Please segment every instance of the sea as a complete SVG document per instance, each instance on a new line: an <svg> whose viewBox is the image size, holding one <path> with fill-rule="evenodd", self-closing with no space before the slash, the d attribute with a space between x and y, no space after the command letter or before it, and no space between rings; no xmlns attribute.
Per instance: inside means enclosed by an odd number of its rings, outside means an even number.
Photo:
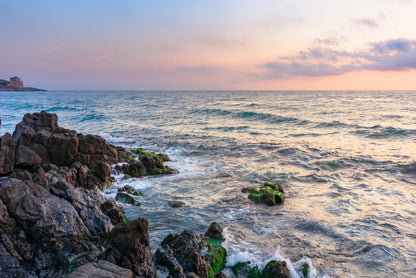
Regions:
<svg viewBox="0 0 416 278"><path fill-rule="evenodd" d="M225 247L228 253L226 274L233 277L230 267L239 262L248 262L261 268L274 259L286 261L293 277L304 277L301 270L306 263L309 267L308 277L416 277L416 91L129 91L102 91L0 92L0 134L11 133L24 114L45 111L59 115L59 125L83 133L98 134L114 145L167 153L172 160L167 165L180 171L177 175L153 176L123 180L121 175L116 175L117 181L102 194L113 199L118 188L128 184L144 192L140 207L123 205L128 220L143 217L149 221L152 253L168 233L179 233L186 229L203 234L211 222L216 221L224 227ZM241 189L261 186L266 180L282 183L286 193L284 205L272 206L252 203ZM169 207L170 201L181 201L186 204L179 208Z"/></svg>

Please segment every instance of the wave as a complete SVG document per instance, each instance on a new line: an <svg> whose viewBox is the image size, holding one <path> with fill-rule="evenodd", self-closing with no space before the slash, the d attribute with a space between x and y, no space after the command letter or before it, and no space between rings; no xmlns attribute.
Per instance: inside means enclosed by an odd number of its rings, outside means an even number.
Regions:
<svg viewBox="0 0 416 278"><path fill-rule="evenodd" d="M111 120L108 117L101 113L92 113L85 115L81 120L81 122L92 121Z"/></svg>

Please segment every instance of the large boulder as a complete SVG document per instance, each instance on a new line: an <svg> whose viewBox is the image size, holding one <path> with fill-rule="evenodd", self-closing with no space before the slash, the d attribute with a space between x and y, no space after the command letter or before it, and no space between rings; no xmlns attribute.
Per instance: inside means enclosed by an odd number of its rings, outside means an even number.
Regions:
<svg viewBox="0 0 416 278"><path fill-rule="evenodd" d="M12 172L14 168L15 152L16 143L11 134L7 133L1 137L0 138L0 176L2 175L6 175Z"/></svg>
<svg viewBox="0 0 416 278"><path fill-rule="evenodd" d="M147 219L139 218L137 220L121 223L114 227L110 234L110 238L107 250L102 254L102 258L110 262L133 271L134 275L145 278L156 277L156 268L153 262L149 242L148 223Z"/></svg>

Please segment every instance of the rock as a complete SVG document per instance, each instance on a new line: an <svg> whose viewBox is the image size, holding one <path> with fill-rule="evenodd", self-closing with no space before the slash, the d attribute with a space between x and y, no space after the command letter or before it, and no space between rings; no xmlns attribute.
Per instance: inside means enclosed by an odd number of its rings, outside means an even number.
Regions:
<svg viewBox="0 0 416 278"><path fill-rule="evenodd" d="M225 172L220 172L222 173L218 173L216 177L217 178L226 178L233 177L231 175Z"/></svg>
<svg viewBox="0 0 416 278"><path fill-rule="evenodd" d="M90 169L95 170L98 162L112 164L116 164L118 161L118 156L116 148L108 143L105 139L99 136L95 135L86 135L78 134L79 142L78 161L88 166Z"/></svg>
<svg viewBox="0 0 416 278"><path fill-rule="evenodd" d="M102 212L110 218L112 224L115 225L123 222L124 220L123 221L122 211L118 207L113 199L107 199L106 201L100 204L100 208Z"/></svg>
<svg viewBox="0 0 416 278"><path fill-rule="evenodd" d="M14 168L15 154L16 143L12 136L8 133L7 133L1 137L0 138L0 176L2 175L6 175L12 172L13 172Z"/></svg>
<svg viewBox="0 0 416 278"><path fill-rule="evenodd" d="M106 261L100 260L96 263L89 263L81 266L76 269L68 275L68 278L88 278L92 277L97 278L133 278L133 274L131 270L124 268L118 266Z"/></svg>
<svg viewBox="0 0 416 278"><path fill-rule="evenodd" d="M186 230L178 235L169 234L162 242L162 247L157 250L154 257L154 261L160 265L168 268L169 274L173 277L181 277L182 268L186 278L193 273L192 275L203 278L214 277L214 275L220 272L225 267L226 255L226 251L221 245L221 240L210 238L203 235L197 235L192 232Z"/></svg>
<svg viewBox="0 0 416 278"><path fill-rule="evenodd" d="M46 174L43 168L42 167L38 167L38 171L33 174L33 182L40 185L46 189L49 190L48 186L48 182Z"/></svg>
<svg viewBox="0 0 416 278"><path fill-rule="evenodd" d="M142 174L146 171L144 166L142 162L141 161L133 160L128 163L124 163L122 166L118 165L115 168L116 170L121 171L125 174L130 176L131 177L140 177L144 175Z"/></svg>
<svg viewBox="0 0 416 278"><path fill-rule="evenodd" d="M95 176L99 178L103 183L111 182L111 165L105 162L100 161L96 163L95 174Z"/></svg>
<svg viewBox="0 0 416 278"><path fill-rule="evenodd" d="M118 192L115 198L116 201L132 205L136 206L140 206L141 205L139 201L137 200L132 196L126 193L122 192Z"/></svg>
<svg viewBox="0 0 416 278"><path fill-rule="evenodd" d="M149 243L148 223L147 219L139 218L137 220L121 223L114 227L110 233L110 238L107 249L101 256L106 260L119 266L132 270L135 276L146 278L149 277L156 277L156 268L152 260L151 251Z"/></svg>
<svg viewBox="0 0 416 278"><path fill-rule="evenodd" d="M236 278L237 277L257 278L261 278L261 273L258 268L257 266L252 267L250 266L250 262L246 262L244 263L240 262L238 263L232 267L232 270Z"/></svg>
<svg viewBox="0 0 416 278"><path fill-rule="evenodd" d="M207 233L206 231L205 236L212 238L217 239L221 238L222 236L223 229L222 226L215 222L212 222L209 227Z"/></svg>
<svg viewBox="0 0 416 278"><path fill-rule="evenodd" d="M27 147L25 146L19 146L16 151L15 161L15 165L16 167L32 169L36 166L40 166L42 162L42 160L40 156L36 153Z"/></svg>
<svg viewBox="0 0 416 278"><path fill-rule="evenodd" d="M274 260L269 262L263 270L262 275L263 278L291 278L290 272L285 261L274 261Z"/></svg>
<svg viewBox="0 0 416 278"><path fill-rule="evenodd" d="M138 189L133 188L132 186L126 185L123 187L118 189L118 192L125 192L132 195L137 196L144 196L143 192L142 192Z"/></svg>
<svg viewBox="0 0 416 278"><path fill-rule="evenodd" d="M248 197L251 200L256 203L263 203L268 205L271 206L284 203L285 199L285 195L283 191L283 187L279 184L274 182L266 182L263 186L258 189L256 188L243 188L242 192L245 193L250 193Z"/></svg>
<svg viewBox="0 0 416 278"><path fill-rule="evenodd" d="M143 164L148 174L163 174L166 169L161 158L155 155L153 156L148 153L144 152L140 154L139 158L140 160Z"/></svg>
<svg viewBox="0 0 416 278"><path fill-rule="evenodd" d="M12 173L11 173L9 177L12 178L27 181L32 181L32 176L27 170L23 169L14 169L16 170Z"/></svg>
<svg viewBox="0 0 416 278"><path fill-rule="evenodd" d="M133 154L128 149L118 146L116 146L116 150L118 155L118 162L128 162L132 160L133 158Z"/></svg>
<svg viewBox="0 0 416 278"><path fill-rule="evenodd" d="M220 272L216 274L215 274L214 278L226 278L228 277L224 274L226 273Z"/></svg>
<svg viewBox="0 0 416 278"><path fill-rule="evenodd" d="M168 201L168 205L172 207L173 208L177 208L181 207L185 205L185 203L180 201Z"/></svg>

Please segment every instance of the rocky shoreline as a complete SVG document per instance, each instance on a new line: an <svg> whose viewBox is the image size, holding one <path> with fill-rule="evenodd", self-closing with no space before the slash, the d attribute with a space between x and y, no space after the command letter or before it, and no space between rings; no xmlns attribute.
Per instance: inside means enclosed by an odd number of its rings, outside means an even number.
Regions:
<svg viewBox="0 0 416 278"><path fill-rule="evenodd" d="M131 150L111 145L104 139L95 135L85 135L59 126L57 115L44 112L27 114L17 126L13 134L5 133L0 140L0 277L157 277L157 270L163 268L169 277L227 277L223 272L226 260L226 251L222 246L222 226L213 222L204 235L198 235L190 231L185 231L179 235L168 235L153 256L149 244L148 220L141 218L127 222L122 210L113 199L106 198L99 192L112 184L112 171L124 172L126 178L150 175L177 174L177 170L165 166L163 162L170 159L165 155L146 152L142 149ZM257 268L250 268L248 262L236 265L233 269L235 277L291 277L285 262L270 262L261 274ZM284 201L283 190L276 184L269 184L259 189L248 189L253 201L273 205ZM124 188L121 193L131 197L135 206L134 196L137 192L130 188Z"/></svg>

